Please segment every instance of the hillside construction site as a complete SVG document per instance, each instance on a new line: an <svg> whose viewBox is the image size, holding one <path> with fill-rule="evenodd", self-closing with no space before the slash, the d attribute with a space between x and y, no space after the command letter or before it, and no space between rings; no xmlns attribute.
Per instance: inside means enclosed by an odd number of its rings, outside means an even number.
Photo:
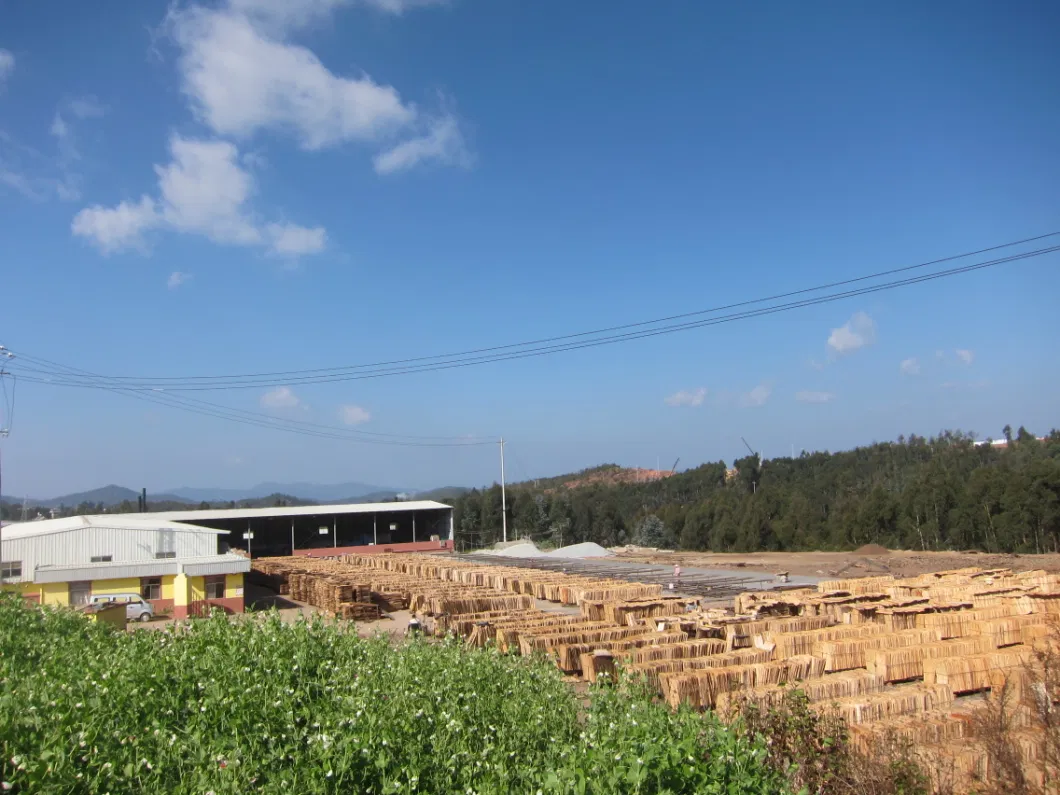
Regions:
<svg viewBox="0 0 1060 795"><path fill-rule="evenodd" d="M1060 700L1044 686L1043 662L1060 651L1060 573L970 567L901 578L891 575L823 580L812 587L737 593L730 607L705 606L698 596L665 593L661 584L538 569L420 554L374 554L311 558L262 558L254 560L250 581L342 619L370 622L399 609L416 613L428 635L457 635L476 648L492 645L504 653L547 656L569 678L599 683L630 675L644 679L671 706L715 711L725 719L750 705L769 709L797 687L815 711L833 713L847 722L853 744L865 750L884 741L910 744L932 772L965 783L991 779L990 756L982 751L983 712L1004 699L1020 760L1030 781L1042 779L1048 740L1033 718Z"/></svg>

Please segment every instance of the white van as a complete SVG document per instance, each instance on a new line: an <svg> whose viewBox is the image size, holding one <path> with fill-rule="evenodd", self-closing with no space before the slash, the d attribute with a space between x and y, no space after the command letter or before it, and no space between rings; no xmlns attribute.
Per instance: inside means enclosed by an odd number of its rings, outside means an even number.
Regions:
<svg viewBox="0 0 1060 795"><path fill-rule="evenodd" d="M114 603L126 605L126 620L148 622L154 618L154 607L137 593L116 593L114 594L96 594L91 597L91 604Z"/></svg>

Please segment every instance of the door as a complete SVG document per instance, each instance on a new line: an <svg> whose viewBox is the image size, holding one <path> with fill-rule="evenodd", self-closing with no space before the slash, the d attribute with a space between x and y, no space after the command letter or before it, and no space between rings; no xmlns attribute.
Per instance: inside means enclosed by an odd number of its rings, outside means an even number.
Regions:
<svg viewBox="0 0 1060 795"><path fill-rule="evenodd" d="M69 603L71 606L78 607L86 605L89 603L91 596L91 582L83 581L85 582L72 582L68 583Z"/></svg>

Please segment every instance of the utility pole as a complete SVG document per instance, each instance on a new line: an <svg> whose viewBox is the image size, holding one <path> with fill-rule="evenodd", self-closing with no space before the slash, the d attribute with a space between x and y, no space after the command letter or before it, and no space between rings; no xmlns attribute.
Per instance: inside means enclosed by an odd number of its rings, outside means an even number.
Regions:
<svg viewBox="0 0 1060 795"><path fill-rule="evenodd" d="M0 427L0 440L9 436L14 406L14 383L13 381L12 395L8 403L5 383L3 392L5 401L3 423ZM10 360L15 358L13 354L0 344L0 359ZM3 563L2 544L2 509L0 509L0 563ZM2 461L0 461L0 508L2 508ZM9 374L0 363L0 382ZM0 585L5 577L0 569Z"/></svg>
<svg viewBox="0 0 1060 795"><path fill-rule="evenodd" d="M505 543L507 539L506 504L505 479L504 462L504 441L501 437L499 441L500 451L501 479L502 499L502 539Z"/></svg>

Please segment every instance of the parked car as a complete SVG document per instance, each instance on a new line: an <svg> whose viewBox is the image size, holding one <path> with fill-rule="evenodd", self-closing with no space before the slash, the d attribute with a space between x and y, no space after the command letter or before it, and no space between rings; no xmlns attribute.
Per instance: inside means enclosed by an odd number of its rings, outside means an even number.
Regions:
<svg viewBox="0 0 1060 795"><path fill-rule="evenodd" d="M98 594L91 597L91 604L109 603L126 604L126 620L145 622L152 620L154 616L154 609L150 602L145 601L138 593L118 593L114 594Z"/></svg>

